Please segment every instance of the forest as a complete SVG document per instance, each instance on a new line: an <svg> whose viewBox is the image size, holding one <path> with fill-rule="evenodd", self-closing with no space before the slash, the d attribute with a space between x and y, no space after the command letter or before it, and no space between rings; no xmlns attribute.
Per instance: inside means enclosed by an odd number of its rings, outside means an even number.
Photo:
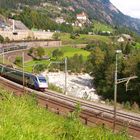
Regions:
<svg viewBox="0 0 140 140"><path fill-rule="evenodd" d="M94 78L94 85L95 83L97 89L97 93L101 95L104 99L108 99L112 100L114 96L114 81L116 57L116 50L122 50L122 54L117 54L118 56L118 79L136 76L139 78L131 80L130 79L127 90L126 89L125 83L118 84L118 101L121 103L127 102L127 101L132 105L136 103L140 105L140 53L139 48L136 48L134 42L129 42L129 41L124 43L118 44L110 44L108 45L104 43L102 43L97 47L93 44L87 45L88 50L90 47L91 54L88 59L87 64L87 71L91 73L91 74Z"/></svg>

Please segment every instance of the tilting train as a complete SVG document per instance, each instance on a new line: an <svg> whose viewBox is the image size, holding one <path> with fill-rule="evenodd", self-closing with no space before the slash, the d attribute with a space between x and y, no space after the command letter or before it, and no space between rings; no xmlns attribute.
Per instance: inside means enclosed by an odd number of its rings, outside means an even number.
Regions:
<svg viewBox="0 0 140 140"><path fill-rule="evenodd" d="M36 75L29 73L25 72L24 75L24 79L23 76L23 72L17 69L0 64L0 76L4 77L15 82L20 83L18 84L23 84L23 78L24 80L24 85L31 88L38 90L44 91L47 87L48 89L48 83L45 77L41 75Z"/></svg>

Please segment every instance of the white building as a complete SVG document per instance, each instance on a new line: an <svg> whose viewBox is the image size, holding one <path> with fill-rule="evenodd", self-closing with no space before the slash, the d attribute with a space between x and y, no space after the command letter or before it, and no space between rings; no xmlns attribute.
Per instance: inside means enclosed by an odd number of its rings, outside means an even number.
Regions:
<svg viewBox="0 0 140 140"><path fill-rule="evenodd" d="M81 20L86 21L88 18L86 13L84 12L81 13L76 15L77 20Z"/></svg>
<svg viewBox="0 0 140 140"><path fill-rule="evenodd" d="M57 22L55 23L63 24L61 23L65 23L65 21L63 17L57 17L55 21Z"/></svg>

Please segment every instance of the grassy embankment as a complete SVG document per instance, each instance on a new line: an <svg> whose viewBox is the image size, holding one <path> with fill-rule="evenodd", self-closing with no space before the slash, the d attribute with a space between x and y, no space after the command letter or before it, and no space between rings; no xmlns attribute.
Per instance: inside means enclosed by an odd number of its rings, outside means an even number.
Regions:
<svg viewBox="0 0 140 140"><path fill-rule="evenodd" d="M8 92L1 89L0 92L0 123L0 139L3 140L129 140L128 136L123 132L119 132L121 133L114 134L109 130L100 126L94 128L90 128L83 125L74 116L74 114L69 116L68 118L64 118L59 116L44 109L38 106L37 105L36 100L28 96L24 97L16 97L9 94ZM3 99L2 101L1 99L2 97Z"/></svg>
<svg viewBox="0 0 140 140"><path fill-rule="evenodd" d="M62 33L60 34L61 36L60 37L62 41L62 44L65 45L70 44L74 46L74 45L79 44L87 44L91 42L95 42L100 41L105 42L109 42L112 40L107 36L95 35L91 35L81 34L74 39L72 39L70 38L70 34L66 33Z"/></svg>

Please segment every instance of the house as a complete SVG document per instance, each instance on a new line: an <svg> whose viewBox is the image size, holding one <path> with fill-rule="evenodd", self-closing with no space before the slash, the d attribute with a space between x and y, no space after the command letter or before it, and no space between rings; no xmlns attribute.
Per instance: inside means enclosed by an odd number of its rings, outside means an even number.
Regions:
<svg viewBox="0 0 140 140"><path fill-rule="evenodd" d="M88 17L86 13L84 12L81 13L76 15L77 20L81 20L86 21L88 20Z"/></svg>
<svg viewBox="0 0 140 140"><path fill-rule="evenodd" d="M119 37L117 41L120 42L120 43L125 41L123 37L120 37L120 39Z"/></svg>
<svg viewBox="0 0 140 140"><path fill-rule="evenodd" d="M20 20L8 19L9 21L9 26L10 26L12 30L29 30Z"/></svg>
<svg viewBox="0 0 140 140"><path fill-rule="evenodd" d="M132 41L132 37L128 34L122 34L122 37L129 41Z"/></svg>
<svg viewBox="0 0 140 140"><path fill-rule="evenodd" d="M133 38L128 34L122 34L118 39L117 41L120 42L129 41L133 41Z"/></svg>
<svg viewBox="0 0 140 140"><path fill-rule="evenodd" d="M56 23L60 24L65 23L65 21L63 17L58 17L55 19Z"/></svg>
<svg viewBox="0 0 140 140"><path fill-rule="evenodd" d="M75 12L75 9L71 6L69 6L68 9L70 11Z"/></svg>

